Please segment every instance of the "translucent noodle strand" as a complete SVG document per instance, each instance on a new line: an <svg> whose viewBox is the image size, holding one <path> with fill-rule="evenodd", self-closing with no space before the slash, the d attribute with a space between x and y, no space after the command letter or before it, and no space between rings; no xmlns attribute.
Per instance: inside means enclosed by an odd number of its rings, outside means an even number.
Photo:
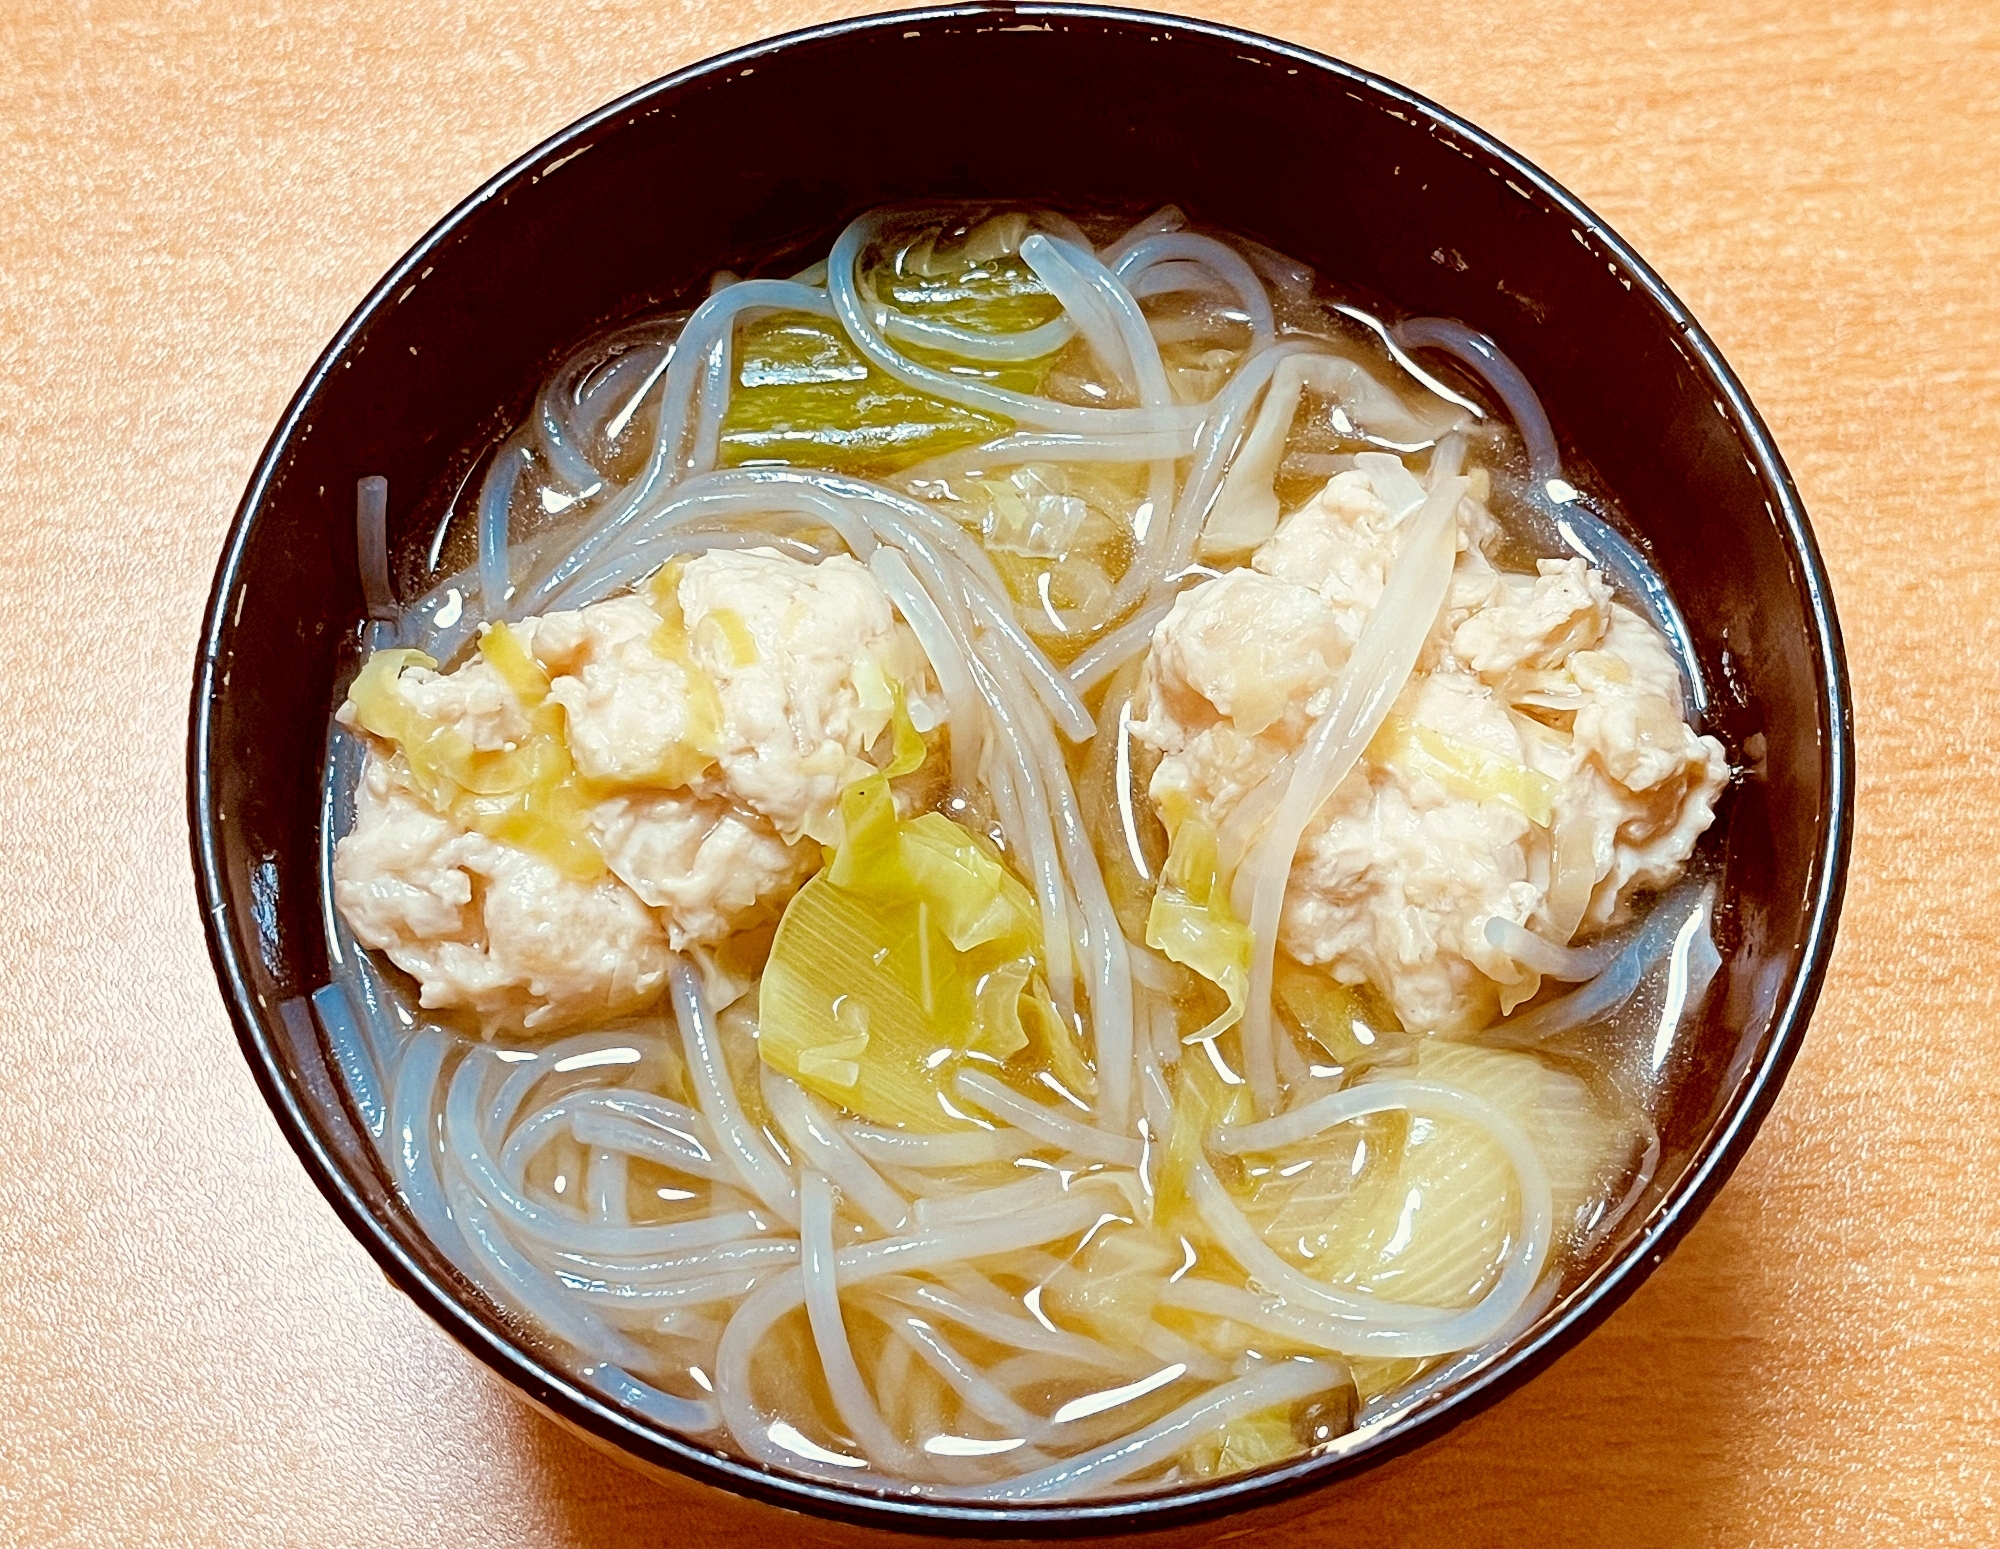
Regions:
<svg viewBox="0 0 2000 1549"><path fill-rule="evenodd" d="M1199 406L1179 406L1164 410L1091 408L1064 404L919 365L893 349L881 332L879 305L862 299L857 271L862 252L875 231L875 217L863 215L838 237L828 259L828 292L834 311L854 344L872 364L903 384L947 401L1041 429L1083 433L1192 432L1200 417Z"/></svg>
<svg viewBox="0 0 2000 1549"><path fill-rule="evenodd" d="M790 1176L771 1151L763 1136L751 1126L737 1099L718 1031L696 975L685 959L675 956L668 969L669 993L684 1045L688 1064L704 1113L722 1148L751 1192L788 1224L798 1221L798 1197Z"/></svg>
<svg viewBox="0 0 2000 1549"><path fill-rule="evenodd" d="M1445 463L1394 564L1382 594L1335 683L1328 708L1313 725L1264 832L1238 870L1232 885L1232 904L1251 931L1251 972L1242 1028L1242 1047L1248 1081L1261 1113L1276 1108L1276 1071L1271 1028L1271 985L1282 903L1297 849L1313 816L1351 769L1407 681L1446 596L1456 552L1454 515L1467 487L1449 453L1440 450Z"/></svg>

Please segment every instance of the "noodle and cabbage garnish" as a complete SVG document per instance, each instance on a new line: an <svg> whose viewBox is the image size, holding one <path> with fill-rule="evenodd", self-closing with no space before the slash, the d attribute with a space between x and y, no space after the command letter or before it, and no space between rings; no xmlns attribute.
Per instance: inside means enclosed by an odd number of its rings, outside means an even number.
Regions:
<svg viewBox="0 0 2000 1549"><path fill-rule="evenodd" d="M1161 211L1135 224L1038 208L952 206L867 213L795 279L718 277L693 312L645 319L583 344L480 463L430 543L390 555L383 481L359 483L366 647L331 729L323 828L330 982L312 1001L351 1100L416 1223L576 1381L684 1436L797 1474L946 1499L1023 1503L1161 1490L1356 1444L1498 1356L1590 1262L1653 1179L1663 1075L1715 972L1713 868L1695 854L1729 776L1681 616L1642 553L1577 486L1531 387L1490 339L1457 323L1357 307L1285 256Z"/></svg>

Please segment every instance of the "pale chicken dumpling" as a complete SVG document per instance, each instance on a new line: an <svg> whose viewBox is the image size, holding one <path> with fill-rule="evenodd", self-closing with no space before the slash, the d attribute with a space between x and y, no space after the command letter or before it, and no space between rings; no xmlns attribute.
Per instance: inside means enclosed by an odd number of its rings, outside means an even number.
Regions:
<svg viewBox="0 0 2000 1549"><path fill-rule="evenodd" d="M375 716L431 735L419 756L454 749L460 764L418 777L407 750L351 698L338 713L342 724L371 735L354 828L335 848L335 902L357 937L418 979L423 1006L470 1010L488 1033L505 1024L550 1031L631 1009L658 995L671 951L705 949L774 914L819 864L819 839L837 836L841 789L877 767L868 756L886 738L900 693L918 725L937 720L922 652L871 575L844 555L812 565L769 551L710 551L643 591L512 625L519 661L485 649L449 674L408 664L380 689L392 702ZM512 788L489 770L526 759L532 772ZM521 819L518 808L557 814L553 829Z"/></svg>
<svg viewBox="0 0 2000 1549"><path fill-rule="evenodd" d="M1412 1030L1472 1030L1535 992L1540 979L1486 939L1486 920L1501 916L1560 944L1615 920L1631 890L1672 881L1708 824L1728 771L1721 745L1685 725L1677 669L1661 635L1620 603L1583 560L1543 561L1536 576L1502 574L1485 554L1499 528L1479 499L1465 499L1457 512L1460 549L1446 603L1412 677L1374 742L1309 825L1294 862L1279 927L1282 951L1347 983L1372 983ZM1394 565L1399 529L1421 501L1413 479L1390 459L1371 457L1335 478L1256 552L1250 569L1230 572L1187 591L1155 632L1134 707L1136 736L1161 754L1148 790L1170 829L1190 815L1241 841L1249 819L1230 824L1246 796L1285 767L1319 714Z"/></svg>
<svg viewBox="0 0 2000 1549"><path fill-rule="evenodd" d="M370 753L358 791L355 829L336 847L335 901L362 944L378 949L419 982L423 1007L467 1011L488 1031L507 1025L558 1028L633 1008L656 996L665 979L669 940L658 916L612 875L581 882L542 857L459 827L415 793L390 761Z"/></svg>

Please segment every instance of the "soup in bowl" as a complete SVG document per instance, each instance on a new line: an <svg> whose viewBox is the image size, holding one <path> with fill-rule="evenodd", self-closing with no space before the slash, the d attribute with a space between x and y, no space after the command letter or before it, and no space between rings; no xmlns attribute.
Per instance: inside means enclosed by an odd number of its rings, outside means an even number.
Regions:
<svg viewBox="0 0 2000 1549"><path fill-rule="evenodd" d="M214 949L255 1070L320 1185L401 1285L550 1410L643 1460L874 1524L1049 1533L1196 1518L1363 1466L1488 1402L1610 1310L1721 1183L1788 1065L1828 951L1849 822L1845 695L1830 604L1794 493L1740 389L1656 278L1539 173L1393 86L1279 46L1163 19L1045 10L883 18L802 35L665 80L567 131L455 214L399 265L329 350L272 443L225 554L196 692L192 797Z"/></svg>

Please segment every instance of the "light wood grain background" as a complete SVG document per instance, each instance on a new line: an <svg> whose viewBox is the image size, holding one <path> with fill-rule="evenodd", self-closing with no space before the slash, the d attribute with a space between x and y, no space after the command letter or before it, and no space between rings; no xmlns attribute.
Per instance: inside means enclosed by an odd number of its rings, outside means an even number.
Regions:
<svg viewBox="0 0 2000 1549"><path fill-rule="evenodd" d="M0 22L0 792L0 1541L25 1545L716 1545L797 1532L705 1492L648 1485L525 1411L386 1285L314 1192L268 1118L237 1055L200 945L182 813L183 714L200 607L230 512L281 406L342 317L405 246L495 168L600 101L688 61L844 9L812 0L466 0L10 0ZM1271 1541L1289 1545L1993 1543L2000 1428L2000 842L2000 521L2000 300L2000 9L1989 0L1602 0L1220 0L1199 10L1376 68L1462 112L1539 162L1630 238L1706 322L1773 426L1825 544L1851 651L1860 733L1860 833L1837 963L1806 1049L1746 1164L1675 1257L1600 1332L1533 1385L1437 1445L1318 1498Z"/></svg>

